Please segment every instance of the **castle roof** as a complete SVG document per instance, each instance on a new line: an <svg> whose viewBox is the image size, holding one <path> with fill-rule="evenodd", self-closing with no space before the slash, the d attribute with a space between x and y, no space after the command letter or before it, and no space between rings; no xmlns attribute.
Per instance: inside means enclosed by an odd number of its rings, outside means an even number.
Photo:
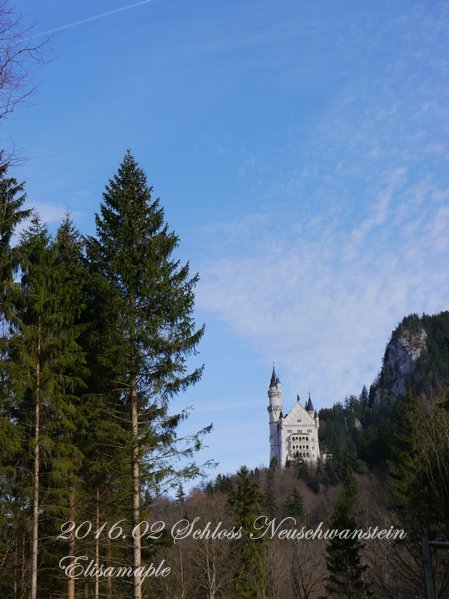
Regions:
<svg viewBox="0 0 449 599"><path fill-rule="evenodd" d="M307 411L308 412L314 412L314 408L311 399L310 394L309 392L309 397L305 407Z"/></svg>
<svg viewBox="0 0 449 599"><path fill-rule="evenodd" d="M276 385L280 383L279 377L276 375L275 368L275 367L273 363L273 369L270 382L270 388L275 387Z"/></svg>

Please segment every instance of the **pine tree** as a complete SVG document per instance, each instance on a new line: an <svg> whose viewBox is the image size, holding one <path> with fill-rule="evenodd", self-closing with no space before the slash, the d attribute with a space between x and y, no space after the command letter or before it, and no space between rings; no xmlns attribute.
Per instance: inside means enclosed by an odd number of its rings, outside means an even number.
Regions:
<svg viewBox="0 0 449 599"><path fill-rule="evenodd" d="M0 151L0 489L0 560L2 567L0 595L6 595L13 586L15 577L24 573L26 566L21 558L23 544L26 532L26 519L24 515L26 502L20 490L19 478L20 474L17 470L17 458L23 438L23 430L14 425L13 414L14 399L7 371L5 367L8 355L8 341L10 336L11 296L14 275L18 265L17 251L12 245L13 236L19 224L29 216L29 210L24 210L23 205L26 199L23 183L18 183L16 179L8 176L8 165L2 161L2 155Z"/></svg>
<svg viewBox="0 0 449 599"><path fill-rule="evenodd" d="M185 502L186 495L185 494L183 487L181 483L179 483L178 488L176 494L176 502L181 505L182 504Z"/></svg>
<svg viewBox="0 0 449 599"><path fill-rule="evenodd" d="M269 517L274 517L276 512L276 499L274 487L275 485L276 474L277 460L273 458L267 471L266 478L266 485L264 499L265 497L265 504L266 512Z"/></svg>
<svg viewBox="0 0 449 599"><path fill-rule="evenodd" d="M45 519L44 527L53 526L57 515L51 510L52 501L47 502L45 511L42 505L43 489L46 497L52 497L56 509L58 496L67 505L68 473L72 471L78 450L71 439L79 424L76 415L76 390L83 384L79 374L84 361L78 339L81 331L75 320L79 304L72 302L77 297L73 290L73 281L67 278L67 264L58 263L46 226L35 215L29 228L23 233L19 247L20 281L14 284L9 319L10 323L6 358L3 365L14 402L13 411L15 426L24 431L21 452L21 472L32 471L32 480L29 501L31 505L31 526L32 534L30 599L36 599L40 587L44 593L46 580L38 587L38 575L41 542L40 527Z"/></svg>
<svg viewBox="0 0 449 599"><path fill-rule="evenodd" d="M368 395L368 391L365 385L363 385L362 391L360 397L360 402L361 402L363 407L366 407L368 404L369 399Z"/></svg>
<svg viewBox="0 0 449 599"><path fill-rule="evenodd" d="M76 521L78 498L80 491L85 459L84 452L88 417L84 400L88 370L82 340L82 336L87 326L85 321L86 267L83 258L83 242L68 213L61 224L51 245L55 285L55 312L57 316L53 333L59 344L58 355L59 364L53 366L60 376L60 386L54 389L48 411L46 433L52 440L52 452L45 478L47 485L46 493L48 506L45 515L46 535L49 539L46 548L50 572L59 572L54 567L62 550L69 555L75 555L76 539L72 532L67 547L61 548L60 544L51 545L51 539L56 539L61 523L68 521ZM67 599L75 599L75 579L69 578L67 582ZM51 587L55 587L55 579L51 576L49 583Z"/></svg>
<svg viewBox="0 0 449 599"><path fill-rule="evenodd" d="M392 457L388 464L389 468L389 487L395 510L411 535L415 536L417 541L420 541L422 535L429 533L431 514L428 499L428 484L424 471L424 461L425 457L420 449L420 441L419 424L426 417L418 400L410 394L398 399L395 408L394 422L395 426L392 442Z"/></svg>
<svg viewBox="0 0 449 599"><path fill-rule="evenodd" d="M12 238L17 227L20 223L30 215L30 210L23 210L22 208L26 198L24 191L24 183L18 183L15 178L7 176L8 172L8 165L2 162L0 157L0 281L3 283L9 280L17 265L17 261L12 258L14 253L11 247Z"/></svg>
<svg viewBox="0 0 449 599"><path fill-rule="evenodd" d="M356 538L341 538L337 535L330 540L326 550L326 564L328 573L325 582L325 587L329 597L336 599L365 599L371 596L363 577L367 567L362 564L361 554L363 547L361 541ZM356 493L356 481L351 473L347 473L346 479L337 497L336 504L330 521L329 530L347 531L354 531L357 527L355 519L352 514Z"/></svg>
<svg viewBox="0 0 449 599"><path fill-rule="evenodd" d="M155 493L164 478L171 477L177 483L176 473L165 458L173 453L177 427L182 415L168 416L169 399L199 380L203 368L188 371L187 358L194 353L204 331L202 327L196 331L193 317L194 289L199 277L189 275L189 264L183 265L172 256L180 241L164 221L164 212L157 199L152 200L152 188L148 186L145 174L128 151L116 174L109 182L104 193L100 213L96 215L97 239L90 238L89 256L108 283L110 328L107 332L112 367L110 376L114 381L122 402L129 408L130 415L132 468L132 516L133 528L141 521L141 503L143 487ZM133 599L142 599L140 572L142 550L139 534L133 539L134 587ZM187 453L201 446L198 435ZM194 474L197 470L193 466L185 470L185 474Z"/></svg>
<svg viewBox="0 0 449 599"><path fill-rule="evenodd" d="M232 555L236 558L237 568L234 579L234 586L237 596L243 599L267 599L267 544L264 537L258 538L261 532L255 526L255 521L263 512L264 497L245 466L238 471L237 487L230 495L229 504L235 518L237 526L242 528L242 537L232 542Z"/></svg>
<svg viewBox="0 0 449 599"><path fill-rule="evenodd" d="M302 495L300 491L295 487L288 495L284 505L284 511L287 516L293 517L299 520L303 518L305 513L304 506L304 500Z"/></svg>
<svg viewBox="0 0 449 599"><path fill-rule="evenodd" d="M12 239L18 225L30 216L30 210L24 210L23 205L26 199L23 183L18 183L16 179L12 177L8 177L8 165L1 162L1 151L0 153L0 321L1 327L0 336L3 340L6 334L6 321L10 288L14 274L17 270L18 264L17 250L11 246ZM0 352L4 351L0 345Z"/></svg>

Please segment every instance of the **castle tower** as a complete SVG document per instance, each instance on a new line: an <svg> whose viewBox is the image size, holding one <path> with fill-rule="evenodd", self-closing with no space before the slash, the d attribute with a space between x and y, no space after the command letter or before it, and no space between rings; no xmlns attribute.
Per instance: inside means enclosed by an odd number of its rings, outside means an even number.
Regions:
<svg viewBox="0 0 449 599"><path fill-rule="evenodd" d="M308 401L302 406L298 394L296 403L288 414L284 415L282 411L281 392L281 384L273 365L273 370L268 390L269 406L268 404L270 436L270 462L274 458L281 467L294 460L298 460L310 463L316 463L320 458L319 440L318 436L319 426L319 416L315 410L309 393Z"/></svg>
<svg viewBox="0 0 449 599"><path fill-rule="evenodd" d="M269 404L267 408L269 414L270 444L270 463L274 457L279 465L282 463L281 454L280 429L280 425L282 422L281 384L279 378L276 374L274 364L268 391Z"/></svg>

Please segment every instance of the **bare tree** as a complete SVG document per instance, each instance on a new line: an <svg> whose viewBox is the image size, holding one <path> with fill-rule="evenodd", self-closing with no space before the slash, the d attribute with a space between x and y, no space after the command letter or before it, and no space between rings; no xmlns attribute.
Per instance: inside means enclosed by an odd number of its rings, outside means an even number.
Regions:
<svg viewBox="0 0 449 599"><path fill-rule="evenodd" d="M39 63L43 60L42 50L49 40L49 36L32 36L32 28L28 28L23 25L21 18L7 0L0 0L0 119L12 112L18 103L25 101L33 91L34 87L30 81L30 73L33 64Z"/></svg>
<svg viewBox="0 0 449 599"><path fill-rule="evenodd" d="M301 542L296 540L292 542L293 550L291 560L291 565L290 576L293 595L294 599L312 599L321 595L323 591L322 582L325 575L325 566L323 556L324 545L319 541Z"/></svg>

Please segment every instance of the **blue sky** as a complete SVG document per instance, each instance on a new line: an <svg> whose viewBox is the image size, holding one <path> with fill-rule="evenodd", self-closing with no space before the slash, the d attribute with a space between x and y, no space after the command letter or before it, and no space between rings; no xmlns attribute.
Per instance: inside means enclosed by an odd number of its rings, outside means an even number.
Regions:
<svg viewBox="0 0 449 599"><path fill-rule="evenodd" d="M378 370L389 334L406 313L448 310L449 286L449 79L448 2L308 0L155 0L118 12L134 3L118 0L66 2L19 0L14 4L37 34L79 23L59 31L52 42L47 61L32 75L38 85L31 102L0 123L1 142L28 159L13 172L27 182L29 200L54 227L69 208L82 232L93 233L93 214L98 208L104 183L115 171L127 147L131 148L165 207L167 219L181 237L180 255L202 276L197 295L197 319L208 326L198 359L207 365L202 383L177 400L177 406L194 405L187 429L194 430L213 421L215 427L203 456L221 462L215 473L268 462L267 387L273 360L283 384L285 412L292 406L297 392L304 398L310 390L316 408L328 406L371 383Z"/></svg>

